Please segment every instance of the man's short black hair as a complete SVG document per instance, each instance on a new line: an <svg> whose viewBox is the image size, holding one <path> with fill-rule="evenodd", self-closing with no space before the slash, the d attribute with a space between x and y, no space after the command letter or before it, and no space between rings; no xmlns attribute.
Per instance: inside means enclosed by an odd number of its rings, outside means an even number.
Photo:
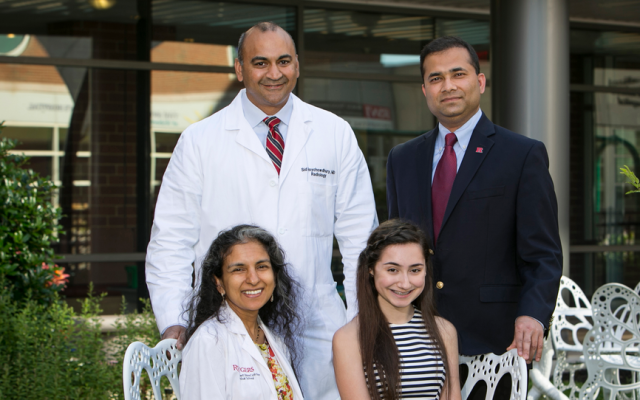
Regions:
<svg viewBox="0 0 640 400"><path fill-rule="evenodd" d="M261 32L265 32L270 31L275 32L280 29L287 33L291 39L293 43L295 51L295 42L289 33L278 25L276 23L268 21L269 22L260 22L241 34L238 44L238 48L237 52L238 54L238 58L240 65L243 65L243 49L244 41L248 32L254 29L256 29Z"/></svg>
<svg viewBox="0 0 640 400"><path fill-rule="evenodd" d="M458 37L450 36L444 36L430 41L423 49L420 55L420 67L422 79L424 80L425 71L424 68L424 61L428 55L444 51L453 48L462 48L468 51L470 58L470 64L474 67L476 74L480 74L479 58L474 48L468 43Z"/></svg>

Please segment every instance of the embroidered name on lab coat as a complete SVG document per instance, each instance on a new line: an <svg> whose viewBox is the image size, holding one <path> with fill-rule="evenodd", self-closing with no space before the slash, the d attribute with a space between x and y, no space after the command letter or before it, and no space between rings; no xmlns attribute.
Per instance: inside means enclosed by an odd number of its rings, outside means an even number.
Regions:
<svg viewBox="0 0 640 400"><path fill-rule="evenodd" d="M335 175L335 170L330 170L319 168L304 168L305 167L301 168L302 173L303 172L310 172L312 176L316 176L321 177L326 179L327 174L328 175Z"/></svg>
<svg viewBox="0 0 640 400"><path fill-rule="evenodd" d="M254 380L255 378L260 376L260 373L256 372L255 372L253 367L241 367L237 365L233 365L232 367L234 372L235 371L239 372L239 379L242 380Z"/></svg>

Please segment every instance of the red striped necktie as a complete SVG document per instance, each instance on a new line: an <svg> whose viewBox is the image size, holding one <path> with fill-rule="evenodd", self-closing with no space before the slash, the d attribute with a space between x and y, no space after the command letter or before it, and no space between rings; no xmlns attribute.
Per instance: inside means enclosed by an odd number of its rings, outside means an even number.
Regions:
<svg viewBox="0 0 640 400"><path fill-rule="evenodd" d="M265 118L263 121L268 127L269 131L266 142L266 150L276 169L278 174L280 173L285 144L283 139L279 131L278 126L280 124L281 120L274 116Z"/></svg>
<svg viewBox="0 0 640 400"><path fill-rule="evenodd" d="M435 174L432 185L432 213L434 237L434 247L439 235L444 215L450 195L451 190L457 173L457 159L453 147L457 140L455 133L448 133L445 137L445 148L436 168Z"/></svg>

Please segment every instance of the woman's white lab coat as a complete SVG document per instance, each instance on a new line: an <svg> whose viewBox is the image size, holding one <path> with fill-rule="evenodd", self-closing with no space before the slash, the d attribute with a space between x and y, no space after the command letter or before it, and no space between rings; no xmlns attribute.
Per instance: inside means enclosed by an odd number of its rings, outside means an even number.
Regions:
<svg viewBox="0 0 640 400"><path fill-rule="evenodd" d="M263 145L245 118L240 93L229 106L209 117L192 125L182 133L164 175L155 210L155 216L146 258L146 279L160 332L172 325L185 324L181 317L185 301L191 295L193 266L198 280L202 261L209 247L220 231L243 223L256 224L274 235L284 250L293 276L304 287L299 310L305 318L305 356L302 367L302 386L307 396L316 400L333 400L339 398L331 358L331 342L334 332L347 322L345 307L337 292L331 269L334 233L338 241L343 259L347 300L350 307L355 304L355 274L357 259L377 221L371 182L366 162L348 123L335 115L305 103L291 94L293 107L279 176ZM356 313L353 306L349 314Z"/></svg>
<svg viewBox="0 0 640 400"><path fill-rule="evenodd" d="M221 313L224 323L214 319L206 321L198 328L185 347L182 354L182 365L179 379L182 400L278 400L277 394L271 372L240 319L229 307L223 306ZM283 371L287 377L294 395L294 400L303 400L302 394L290 363L289 354L282 341L259 321L261 327Z"/></svg>

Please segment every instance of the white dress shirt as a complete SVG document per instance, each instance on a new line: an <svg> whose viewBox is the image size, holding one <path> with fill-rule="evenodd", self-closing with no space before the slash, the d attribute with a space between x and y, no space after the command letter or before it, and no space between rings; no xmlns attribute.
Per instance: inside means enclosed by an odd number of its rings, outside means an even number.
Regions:
<svg viewBox="0 0 640 400"><path fill-rule="evenodd" d="M266 149L266 140L268 133L268 126L262 121L267 117L271 117L261 110L248 99L245 91L242 91L241 95L243 111L245 118L256 134L265 149ZM283 108L274 115L282 121L278 126L278 129L285 143L288 131L289 124L293 109L293 102L291 99L291 94Z"/></svg>
<svg viewBox="0 0 640 400"><path fill-rule="evenodd" d="M457 167L457 172L459 169L463 158L473 132L482 115L480 107L476 113L462 126L454 133L457 138L457 142L454 144L453 149L456 155ZM432 169L432 183L438 163L443 153L445 146L445 136L452 131L450 131L440 123L438 125L438 135L436 139L435 146Z"/></svg>

